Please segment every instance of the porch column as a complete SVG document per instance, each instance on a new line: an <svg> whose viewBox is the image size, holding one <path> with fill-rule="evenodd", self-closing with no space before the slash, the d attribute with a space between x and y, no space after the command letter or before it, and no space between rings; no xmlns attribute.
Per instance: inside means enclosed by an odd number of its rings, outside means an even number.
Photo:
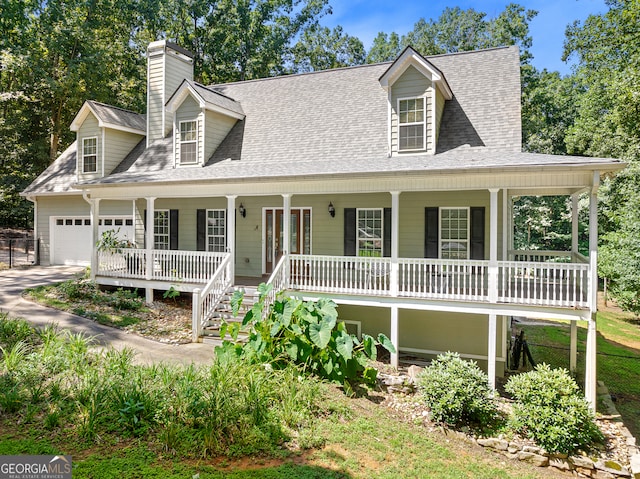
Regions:
<svg viewBox="0 0 640 479"><path fill-rule="evenodd" d="M391 250L390 254L391 260L390 281L391 297L398 297L399 287L399 218L399 196L400 192L394 191L390 193L392 197L391 220Z"/></svg>
<svg viewBox="0 0 640 479"><path fill-rule="evenodd" d="M570 323L570 357L569 364L570 364L569 368L571 373L575 373L577 365L577 321L573 320Z"/></svg>
<svg viewBox="0 0 640 479"><path fill-rule="evenodd" d="M393 305L395 306L391 306L391 310L390 339L396 350L396 353L392 353L390 356L390 362L392 367L398 368L399 364L399 336L398 315L399 311L397 306Z"/></svg>
<svg viewBox="0 0 640 479"><path fill-rule="evenodd" d="M590 266L589 289L589 301L591 318L588 322L586 353L585 380L585 395L590 404L595 413L596 401L596 384L597 380L596 365L596 321L598 284L597 263L598 226L597 207L598 202L597 193L600 182L599 171L594 171L592 188L590 193L589 210L589 262Z"/></svg>
<svg viewBox="0 0 640 479"><path fill-rule="evenodd" d="M495 391L496 365L496 343L497 321L496 314L489 314L488 327L488 352L487 356L488 362L487 371L490 389Z"/></svg>
<svg viewBox="0 0 640 479"><path fill-rule="evenodd" d="M571 195L571 200L572 206L571 211L572 237L572 256L579 252L579 223L578 219L579 207L579 198L577 194ZM572 257L572 261L575 261L575 257Z"/></svg>
<svg viewBox="0 0 640 479"><path fill-rule="evenodd" d="M509 214L509 207L508 203L509 199L508 190L503 188L502 193L502 252L501 259L504 261L508 261L509 238L509 234L511 223L511 218Z"/></svg>
<svg viewBox="0 0 640 479"><path fill-rule="evenodd" d="M154 238L154 224L155 208L154 210L155 197L147 197L146 200L147 205L146 222L146 246L145 250L146 260L146 274L145 279L148 281L152 280L153 270L153 260ZM146 296L145 300L149 304L153 302L153 288L147 287L146 290Z"/></svg>
<svg viewBox="0 0 640 479"><path fill-rule="evenodd" d="M498 246L497 242L498 236L498 193L499 189L490 189L490 242L488 289L489 302L496 303L498 298Z"/></svg>
<svg viewBox="0 0 640 479"><path fill-rule="evenodd" d="M99 239L99 209L100 199L91 199L91 223L92 227L91 240L91 262L90 267L91 269L90 274L91 280L95 280L99 266L98 257L97 243Z"/></svg>
<svg viewBox="0 0 640 479"><path fill-rule="evenodd" d="M576 254L579 253L579 223L578 219L579 209L579 198L578 194L571 195L571 202L572 206L571 211L572 237L572 257L571 261L576 262ZM569 368L571 373L575 373L577 365L577 321L570 321L570 349Z"/></svg>
<svg viewBox="0 0 640 479"><path fill-rule="evenodd" d="M282 194L283 200L283 245L281 245L282 254L288 257L291 243L291 228L290 224L291 220L291 194ZM285 259L284 271L287 284L289 283L289 261ZM278 232L274 233L278 235Z"/></svg>
<svg viewBox="0 0 640 479"><path fill-rule="evenodd" d="M136 220L137 212L136 203L136 199L132 200L132 219L133 233L133 237L131 240L134 246L134 248L137 247Z"/></svg>
<svg viewBox="0 0 640 479"><path fill-rule="evenodd" d="M227 227L226 250L231 255L230 270L230 274L231 280L235 282L235 239L236 221L235 206L237 195L227 195Z"/></svg>

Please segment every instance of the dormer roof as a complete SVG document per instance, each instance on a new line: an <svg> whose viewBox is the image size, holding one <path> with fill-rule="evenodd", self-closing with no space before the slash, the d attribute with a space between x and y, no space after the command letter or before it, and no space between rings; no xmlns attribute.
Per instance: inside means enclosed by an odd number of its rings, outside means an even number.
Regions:
<svg viewBox="0 0 640 479"><path fill-rule="evenodd" d="M80 127L90 112L98 119L99 127L103 127L142 135L146 135L146 117L144 115L117 107L94 101L88 100L83 105L75 117L70 126L71 131L78 131Z"/></svg>
<svg viewBox="0 0 640 479"><path fill-rule="evenodd" d="M391 64L379 79L381 86L387 91L403 73L411 66L413 67L433 82L443 95L445 99L450 100L453 96L451 89L443 73L428 60L417 52L411 46L407 46L394 62Z"/></svg>
<svg viewBox="0 0 640 479"><path fill-rule="evenodd" d="M166 103L166 109L170 112L175 112L186 98L189 94L199 103L200 107L212 111L241 120L245 118L244 112L240 103L229 97L216 91L210 89L196 82L185 79Z"/></svg>

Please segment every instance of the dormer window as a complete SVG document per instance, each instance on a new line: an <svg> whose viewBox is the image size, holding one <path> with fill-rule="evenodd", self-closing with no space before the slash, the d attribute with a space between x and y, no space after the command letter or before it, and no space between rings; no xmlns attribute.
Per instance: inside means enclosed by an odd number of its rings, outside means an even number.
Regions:
<svg viewBox="0 0 640 479"><path fill-rule="evenodd" d="M198 131L197 133L198 125L198 121L180 121L180 165L195 164L198 162L197 141Z"/></svg>
<svg viewBox="0 0 640 479"><path fill-rule="evenodd" d="M84 138L82 142L82 173L97 173L97 137L92 137L90 138Z"/></svg>
<svg viewBox="0 0 640 479"><path fill-rule="evenodd" d="M420 98L398 99L399 125L399 142L398 147L399 151L425 150L425 98Z"/></svg>

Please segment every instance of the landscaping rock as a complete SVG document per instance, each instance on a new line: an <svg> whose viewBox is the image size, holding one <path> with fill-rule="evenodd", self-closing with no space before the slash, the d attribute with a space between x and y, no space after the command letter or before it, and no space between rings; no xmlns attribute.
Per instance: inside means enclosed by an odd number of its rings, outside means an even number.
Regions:
<svg viewBox="0 0 640 479"><path fill-rule="evenodd" d="M527 462L536 466L541 467L545 467L549 465L549 459L548 457L530 452L521 451L517 454L517 458L522 461Z"/></svg>
<svg viewBox="0 0 640 479"><path fill-rule="evenodd" d="M549 466L552 467L556 468L563 471L569 471L573 469L572 465L571 464L567 459L555 458L550 458L549 461Z"/></svg>
<svg viewBox="0 0 640 479"><path fill-rule="evenodd" d="M410 365L407 371L407 374L411 382L415 384L419 375L423 370L424 368L420 367L416 365Z"/></svg>
<svg viewBox="0 0 640 479"><path fill-rule="evenodd" d="M506 451L509 449L509 443L504 440L493 438L481 438L477 440L478 444L484 447L492 448L497 450Z"/></svg>
<svg viewBox="0 0 640 479"><path fill-rule="evenodd" d="M599 461L595 463L595 468L599 471L604 472L610 474L615 477L631 477L631 475L626 468L625 468L618 463L610 460L611 461Z"/></svg>
<svg viewBox="0 0 640 479"><path fill-rule="evenodd" d="M640 479L640 454L636 454L631 457L630 465L631 473L633 479Z"/></svg>
<svg viewBox="0 0 640 479"><path fill-rule="evenodd" d="M577 456L571 456L570 461L578 468L584 469L591 470L595 468L595 464L594 463L591 459L587 457Z"/></svg>

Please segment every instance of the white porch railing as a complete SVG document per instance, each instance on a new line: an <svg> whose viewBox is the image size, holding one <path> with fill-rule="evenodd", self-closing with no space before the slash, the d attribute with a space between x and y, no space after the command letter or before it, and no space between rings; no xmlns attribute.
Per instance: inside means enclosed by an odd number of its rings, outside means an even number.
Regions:
<svg viewBox="0 0 640 479"><path fill-rule="evenodd" d="M391 263L389 258L371 257L338 256L300 255L290 255L289 286L294 289L298 289L307 291L378 295L390 295L390 277Z"/></svg>
<svg viewBox="0 0 640 479"><path fill-rule="evenodd" d="M203 328L230 287L233 283L232 270L231 266L232 256L228 253L222 253L224 256L218 268L203 288L194 290L192 298L192 338L195 343L200 336Z"/></svg>
<svg viewBox="0 0 640 479"><path fill-rule="evenodd" d="M494 283L497 288L494 301L500 303L575 308L588 308L589 265L581 263L521 261L499 261L494 269L494 282L490 281L491 269L488 261L463 260L415 259L398 259L398 297L442 300L490 302L489 284ZM302 291L377 296L394 296L392 289L391 262L389 258L339 256L289 255L289 288ZM554 258L571 257L571 253L554 255L544 252L540 257Z"/></svg>
<svg viewBox="0 0 640 479"><path fill-rule="evenodd" d="M508 253L510 260L514 261L533 262L572 262L572 252L568 251L535 250L510 250Z"/></svg>
<svg viewBox="0 0 640 479"><path fill-rule="evenodd" d="M406 297L474 301L488 301L488 261L466 260L407 259L399 259L399 295Z"/></svg>
<svg viewBox="0 0 640 479"><path fill-rule="evenodd" d="M588 308L589 265L572 263L535 263L515 261L511 262L499 262L498 302L576 308Z"/></svg>
<svg viewBox="0 0 640 479"><path fill-rule="evenodd" d="M223 260L229 254L208 252L172 250L151 250L153 268L150 277L147 276L147 250L142 249L124 248L116 252L98 251L98 270L96 274L100 276L141 279L150 279L158 281L193 283L206 283L214 274Z"/></svg>

